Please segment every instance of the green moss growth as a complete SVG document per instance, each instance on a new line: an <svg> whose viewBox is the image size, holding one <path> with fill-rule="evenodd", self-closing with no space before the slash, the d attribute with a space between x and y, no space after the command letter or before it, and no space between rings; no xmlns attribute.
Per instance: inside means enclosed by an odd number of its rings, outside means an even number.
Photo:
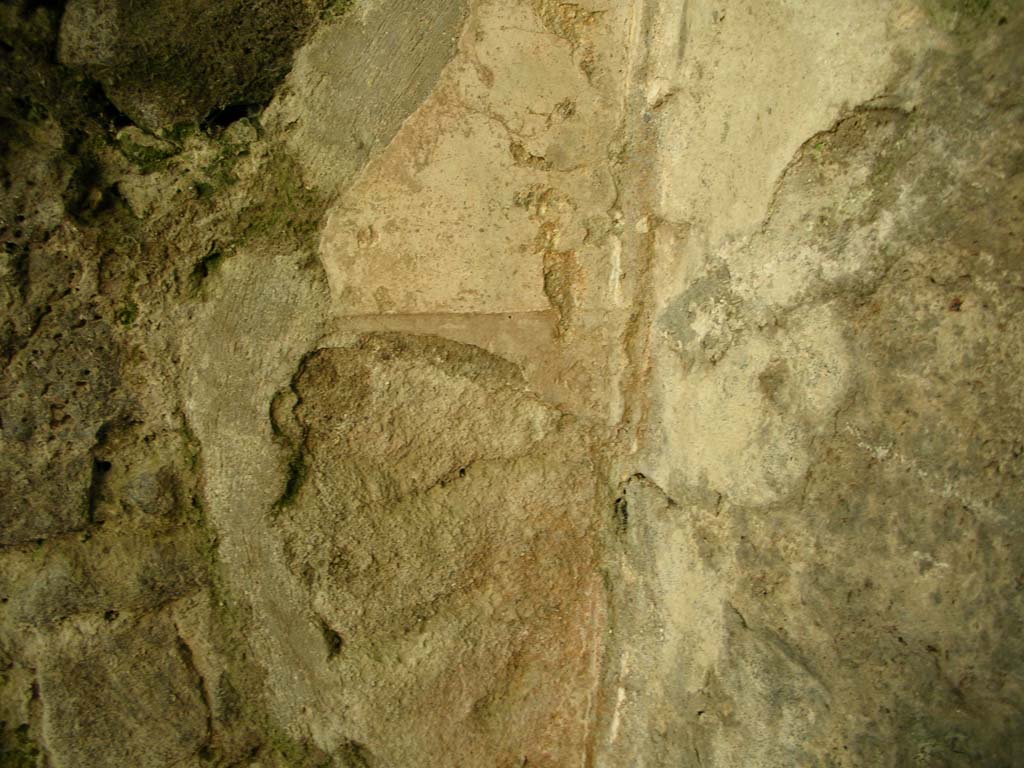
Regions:
<svg viewBox="0 0 1024 768"><path fill-rule="evenodd" d="M14 104L21 109L23 119L31 123L41 123L47 119L50 115L50 111L46 105L29 96L20 96L14 98Z"/></svg>
<svg viewBox="0 0 1024 768"><path fill-rule="evenodd" d="M268 723L264 732L264 743L262 752L269 752L290 768L325 768L332 765L331 757L313 746L299 741L291 737L278 727Z"/></svg>
<svg viewBox="0 0 1024 768"><path fill-rule="evenodd" d="M970 17L977 17L986 13L991 8L991 0L931 0L931 4L940 8L940 9Z"/></svg>
<svg viewBox="0 0 1024 768"><path fill-rule="evenodd" d="M245 145L240 145L229 142L223 142L216 158L203 169L203 173L207 180L203 186L209 187L211 191L232 185L237 182L238 178L234 171L235 166L239 158L248 151Z"/></svg>
<svg viewBox="0 0 1024 768"><path fill-rule="evenodd" d="M351 9L354 4L354 0L327 0L322 11L321 16L324 20L338 18L343 16Z"/></svg>
<svg viewBox="0 0 1024 768"><path fill-rule="evenodd" d="M28 734L28 724L24 724L10 730L4 722L0 737L0 768L36 768L40 752L38 747Z"/></svg>
<svg viewBox="0 0 1024 768"><path fill-rule="evenodd" d="M116 319L121 325L128 326L133 325L138 316L138 307L136 303L129 298L116 313Z"/></svg>
<svg viewBox="0 0 1024 768"><path fill-rule="evenodd" d="M117 144L123 155L140 169L144 175L160 169L168 158L177 153L174 146L165 144L158 140L144 142L139 140L138 134L123 132L117 136Z"/></svg>
<svg viewBox="0 0 1024 768"><path fill-rule="evenodd" d="M199 128L197 124L190 122L179 122L169 128L160 131L159 134L163 139L173 144L180 149L185 145L189 138L199 132Z"/></svg>
<svg viewBox="0 0 1024 768"><path fill-rule="evenodd" d="M343 768L369 768L370 764L365 748L359 743L352 741L348 741L342 747L339 752L340 763Z"/></svg>
<svg viewBox="0 0 1024 768"><path fill-rule="evenodd" d="M992 0L920 0L923 7L936 23L950 31L962 31L986 17L992 9Z"/></svg>
<svg viewBox="0 0 1024 768"><path fill-rule="evenodd" d="M236 232L240 243L257 241L307 247L318 231L320 221L325 209L325 202L318 194L304 186L298 165L285 151L279 150L269 158L260 175L260 187L253 202L242 211Z"/></svg>

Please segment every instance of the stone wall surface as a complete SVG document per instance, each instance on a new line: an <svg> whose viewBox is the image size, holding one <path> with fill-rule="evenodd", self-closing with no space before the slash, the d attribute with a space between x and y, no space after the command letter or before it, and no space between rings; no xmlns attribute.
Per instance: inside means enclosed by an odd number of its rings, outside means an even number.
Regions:
<svg viewBox="0 0 1024 768"><path fill-rule="evenodd" d="M245 3L228 0L13 0L0 6L0 366L0 767L25 768L662 768L1014 767L1024 760L1024 8L1015 0L297 0Z"/></svg>

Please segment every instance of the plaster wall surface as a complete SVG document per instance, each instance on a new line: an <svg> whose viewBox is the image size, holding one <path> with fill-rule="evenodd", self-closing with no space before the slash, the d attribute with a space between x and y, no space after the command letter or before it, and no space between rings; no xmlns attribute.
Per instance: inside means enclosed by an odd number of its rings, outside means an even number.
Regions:
<svg viewBox="0 0 1024 768"><path fill-rule="evenodd" d="M255 3L229 32L220 23L227 5L72 1L4 5L0 53L9 82L0 93L4 155L0 503L0 766L367 768L1016 766L1024 759L1024 542L1022 532L1024 129L1024 14L1012 0L735 0L462 0Z"/></svg>

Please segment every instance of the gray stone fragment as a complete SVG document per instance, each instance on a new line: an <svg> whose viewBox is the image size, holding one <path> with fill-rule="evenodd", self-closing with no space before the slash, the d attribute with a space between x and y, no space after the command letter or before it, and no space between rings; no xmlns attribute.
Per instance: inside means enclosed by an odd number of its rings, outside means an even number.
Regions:
<svg viewBox="0 0 1024 768"><path fill-rule="evenodd" d="M101 82L107 95L117 108L141 126L154 130L216 117L220 109L264 104L290 66L292 53L317 17L317 3L304 0L276 0L269 2L190 0L146 0L137 3L126 0L70 0L61 23L59 56L62 63L78 68Z"/></svg>

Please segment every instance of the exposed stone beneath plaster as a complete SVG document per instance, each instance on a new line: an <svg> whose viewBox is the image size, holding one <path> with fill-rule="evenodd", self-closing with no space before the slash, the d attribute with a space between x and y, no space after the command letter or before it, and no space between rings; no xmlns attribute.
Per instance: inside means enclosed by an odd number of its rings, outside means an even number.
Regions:
<svg viewBox="0 0 1024 768"><path fill-rule="evenodd" d="M1022 464L1022 302L1024 15L1008 0L784 2L486 0L241 3L24 3L0 8L2 191L0 198L0 766L297 768L536 767L1014 766L1024 760Z"/></svg>

